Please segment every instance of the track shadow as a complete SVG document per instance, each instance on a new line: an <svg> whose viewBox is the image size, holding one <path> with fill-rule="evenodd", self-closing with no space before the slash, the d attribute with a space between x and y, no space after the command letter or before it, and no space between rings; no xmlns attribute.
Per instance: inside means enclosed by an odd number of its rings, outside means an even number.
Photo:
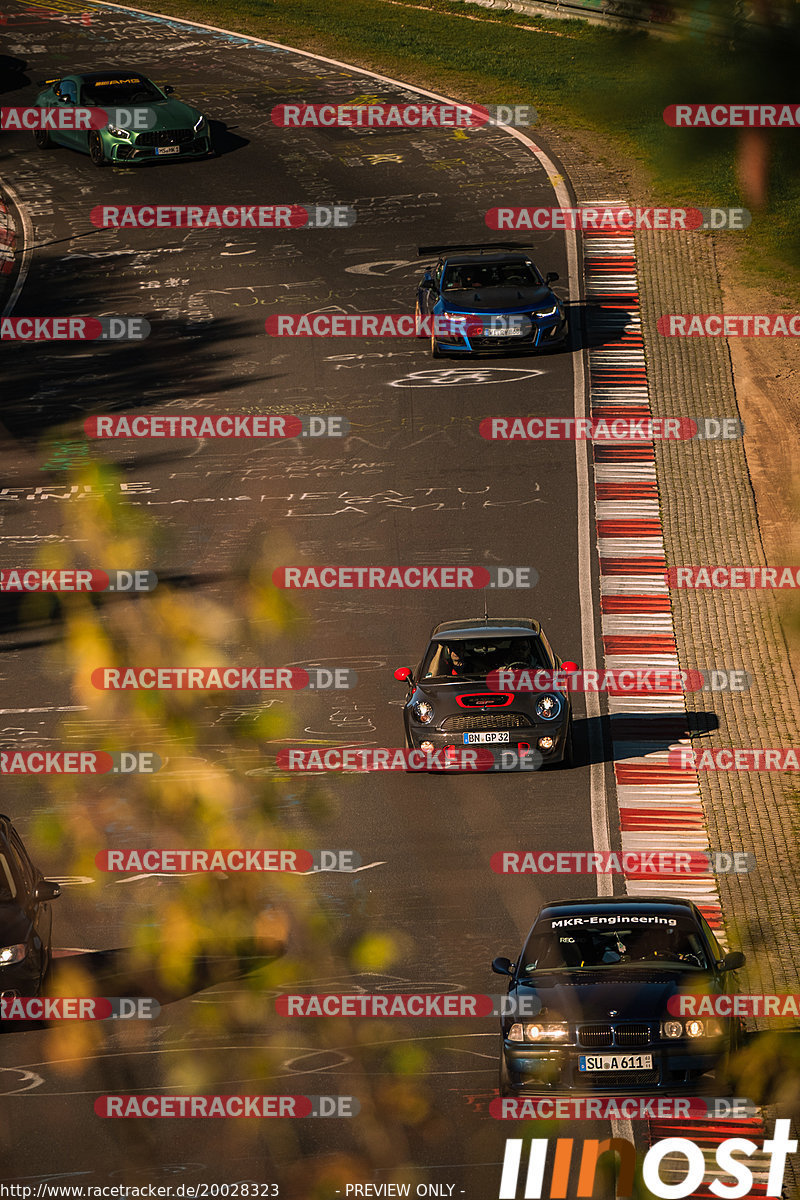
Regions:
<svg viewBox="0 0 800 1200"><path fill-rule="evenodd" d="M681 739L693 739L719 729L719 718L711 711L704 710L697 712L679 712L664 714L653 714L649 712L636 712L596 718L576 718L574 724L574 766L585 766L597 762L611 762L666 751Z"/></svg>

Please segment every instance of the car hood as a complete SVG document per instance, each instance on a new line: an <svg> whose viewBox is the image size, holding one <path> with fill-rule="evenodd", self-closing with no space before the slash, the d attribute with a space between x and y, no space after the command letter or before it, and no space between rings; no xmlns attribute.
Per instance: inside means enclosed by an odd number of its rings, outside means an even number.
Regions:
<svg viewBox="0 0 800 1200"><path fill-rule="evenodd" d="M541 1019L562 1019L570 1022L622 1020L661 1020L671 1017L666 1004L671 997L683 991L704 991L709 989L710 977L706 972L661 970L653 971L642 968L624 976L617 974L607 977L604 972L576 972L567 983L560 975L541 973L534 985L520 984L514 990L519 996L536 994L542 1003ZM719 989L712 987L710 991L718 993Z"/></svg>
<svg viewBox="0 0 800 1200"><path fill-rule="evenodd" d="M199 110L178 100L170 98L164 101L150 102L147 107L156 115L156 121L152 128L156 130L170 130L178 128L192 128L202 114Z"/></svg>
<svg viewBox="0 0 800 1200"><path fill-rule="evenodd" d="M450 698L455 706L455 696L466 693L473 694L487 693L493 696L507 696L512 693L489 687L484 679L473 680L455 677L451 680L424 680L417 683L415 691L415 699L426 697L438 697L441 701ZM517 706L527 698L558 691L558 689L546 689L537 691L527 690L512 694L512 699L508 707ZM537 669L531 668L531 675ZM544 671L548 668L540 668Z"/></svg>
<svg viewBox="0 0 800 1200"><path fill-rule="evenodd" d="M547 286L527 287L510 286L464 291L451 291L441 298L445 311L472 313L525 312L533 308L551 307L555 300L554 295Z"/></svg>

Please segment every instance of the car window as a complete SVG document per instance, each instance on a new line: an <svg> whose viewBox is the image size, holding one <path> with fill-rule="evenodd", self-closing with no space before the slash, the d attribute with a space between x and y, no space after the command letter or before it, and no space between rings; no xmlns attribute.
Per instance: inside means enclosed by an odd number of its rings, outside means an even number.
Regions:
<svg viewBox="0 0 800 1200"><path fill-rule="evenodd" d="M671 925L626 923L624 918L611 929L588 925L537 929L531 935L523 953L520 966L520 977L542 970L597 969L624 966L647 966L652 968L709 970L710 965L697 929L687 922L677 922Z"/></svg>
<svg viewBox="0 0 800 1200"><path fill-rule="evenodd" d="M709 924L701 914L701 925L704 933L707 939L712 953L717 961L723 960L725 954Z"/></svg>
<svg viewBox="0 0 800 1200"><path fill-rule="evenodd" d="M82 90L83 103L90 106L125 105L135 101L140 103L163 100L162 94L149 80L140 76L120 76L84 83Z"/></svg>
<svg viewBox="0 0 800 1200"><path fill-rule="evenodd" d="M513 262L509 263L471 263L448 266L444 276L442 290L447 291L472 290L499 287L536 287L541 284L530 266L524 262Z"/></svg>
<svg viewBox="0 0 800 1200"><path fill-rule="evenodd" d="M63 80L57 87L57 93L61 98L71 100L77 104L77 86L75 82L71 80Z"/></svg>
<svg viewBox="0 0 800 1200"><path fill-rule="evenodd" d="M426 679L445 678L484 678L491 672L507 668L516 663L520 668L539 669L547 668L550 664L538 638L532 635L518 637L447 640L436 640L430 646L423 663L422 677Z"/></svg>
<svg viewBox="0 0 800 1200"><path fill-rule="evenodd" d="M32 894L35 884L35 872L30 861L19 836L13 828L9 832L8 849L16 870L23 881L28 891Z"/></svg>
<svg viewBox="0 0 800 1200"><path fill-rule="evenodd" d="M5 854L0 853L0 903L7 903L13 900L17 894L17 886L7 859Z"/></svg>

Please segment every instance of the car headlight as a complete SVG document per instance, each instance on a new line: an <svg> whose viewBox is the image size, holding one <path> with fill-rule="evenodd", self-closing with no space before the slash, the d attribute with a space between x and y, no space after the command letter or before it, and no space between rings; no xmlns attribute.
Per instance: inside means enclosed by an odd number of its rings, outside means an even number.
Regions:
<svg viewBox="0 0 800 1200"><path fill-rule="evenodd" d="M694 1018L688 1020L684 1023L676 1020L661 1022L661 1034L663 1038L675 1039L684 1035L691 1039L706 1037L718 1037L724 1034L725 1028L723 1021L713 1018L702 1020Z"/></svg>
<svg viewBox="0 0 800 1200"><path fill-rule="evenodd" d="M425 700L412 703L411 710L413 715L417 721L423 724L428 724L434 719L434 709L431 703Z"/></svg>
<svg viewBox="0 0 800 1200"><path fill-rule="evenodd" d="M27 952L27 947L25 943L21 943L0 948L0 966L6 966L21 962L25 959Z"/></svg>
<svg viewBox="0 0 800 1200"><path fill-rule="evenodd" d="M559 305L556 303L549 308L535 311L533 315L537 318L548 318L557 315L559 312Z"/></svg>
<svg viewBox="0 0 800 1200"><path fill-rule="evenodd" d="M541 719L548 720L552 720L556 718L560 715L562 708L562 702L557 696L551 695L546 695L539 698L536 703L535 708L536 715Z"/></svg>
<svg viewBox="0 0 800 1200"><path fill-rule="evenodd" d="M108 133L119 139L130 140L130 131L110 125L108 125L107 128Z"/></svg>
<svg viewBox="0 0 800 1200"><path fill-rule="evenodd" d="M198 132L204 127L206 123L206 119L204 115L201 115L198 120L193 127L194 132Z"/></svg>
<svg viewBox="0 0 800 1200"><path fill-rule="evenodd" d="M513 1041L540 1043L565 1041L569 1035L569 1030L567 1024L560 1022L554 1022L544 1023L540 1022L527 1024L516 1023L512 1025L507 1035L507 1039Z"/></svg>

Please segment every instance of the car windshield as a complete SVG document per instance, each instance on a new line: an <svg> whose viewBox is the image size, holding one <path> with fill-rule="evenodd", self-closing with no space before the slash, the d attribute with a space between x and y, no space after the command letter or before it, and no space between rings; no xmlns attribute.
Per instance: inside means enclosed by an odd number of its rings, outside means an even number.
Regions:
<svg viewBox="0 0 800 1200"><path fill-rule="evenodd" d="M435 640L429 648L422 668L422 679L466 679L485 678L490 672L515 666L521 669L546 669L551 666L537 637L532 635L458 640Z"/></svg>
<svg viewBox="0 0 800 1200"><path fill-rule="evenodd" d="M519 975L523 978L539 971L563 971L579 969L611 969L624 966L688 970L711 969L702 940L696 927L684 920L641 914L638 919L610 914L595 914L591 917L578 918L578 924L572 924L573 918L561 918L557 928L553 927L555 920L539 924L531 934L522 956Z"/></svg>
<svg viewBox="0 0 800 1200"><path fill-rule="evenodd" d="M477 263L448 266L443 274L442 288L444 292L503 287L534 287L541 286L541 281L530 264L521 261L504 263Z"/></svg>
<svg viewBox="0 0 800 1200"><path fill-rule="evenodd" d="M163 101L163 94L147 79L140 76L127 76L109 77L84 83L82 90L82 102L88 106L123 105L134 102Z"/></svg>

